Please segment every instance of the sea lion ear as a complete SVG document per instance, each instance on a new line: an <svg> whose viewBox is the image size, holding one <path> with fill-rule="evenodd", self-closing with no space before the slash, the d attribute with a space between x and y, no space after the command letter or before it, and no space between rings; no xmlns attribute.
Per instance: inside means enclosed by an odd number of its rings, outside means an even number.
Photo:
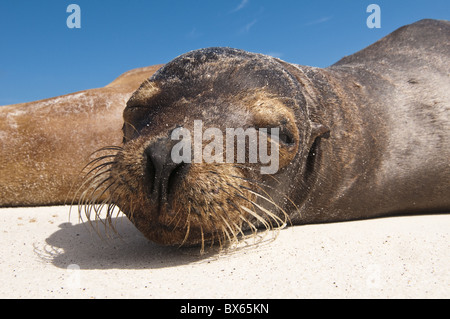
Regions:
<svg viewBox="0 0 450 319"><path fill-rule="evenodd" d="M330 129L325 125L315 122L311 122L311 140L315 140L318 137L324 136L325 137L324 135L328 135L330 131Z"/></svg>
<svg viewBox="0 0 450 319"><path fill-rule="evenodd" d="M329 135L330 129L325 125L316 122L310 121L311 127L311 133L306 145L307 148L311 148L314 144L314 143L317 139L322 137L327 138Z"/></svg>

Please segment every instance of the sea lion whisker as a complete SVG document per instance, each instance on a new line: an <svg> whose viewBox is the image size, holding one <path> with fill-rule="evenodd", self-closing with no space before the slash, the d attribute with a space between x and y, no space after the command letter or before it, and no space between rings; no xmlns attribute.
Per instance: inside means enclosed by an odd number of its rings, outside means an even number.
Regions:
<svg viewBox="0 0 450 319"><path fill-rule="evenodd" d="M113 203L109 201L109 198L108 201L103 202L105 206L107 203L107 211L105 219L105 222L101 222L104 224L105 229L105 233L109 238L108 231L108 227L109 225L109 229L113 231L114 235L118 236L119 239L123 239L122 235L117 231L117 227L116 226L119 221L118 216L122 213L119 207ZM115 214L116 219L113 222L114 211L116 210L117 211Z"/></svg>
<svg viewBox="0 0 450 319"><path fill-rule="evenodd" d="M90 211L91 209L89 205L88 207L88 200L90 197L91 196L88 197L88 192L90 195L90 188L87 189L83 191L83 192L80 196L78 204L78 212L79 220L82 221L82 212L84 207L85 215L90 221Z"/></svg>
<svg viewBox="0 0 450 319"><path fill-rule="evenodd" d="M121 212L118 206L113 203L110 202L108 205L108 212L110 212L110 218L109 216L110 225L111 229L115 232L114 233L120 237L121 237L118 231L116 226L119 220L118 217ZM113 224L114 209L115 210L117 210L117 213L115 215L115 220Z"/></svg>
<svg viewBox="0 0 450 319"><path fill-rule="evenodd" d="M200 223L201 237L201 246L200 253L202 256L205 252L205 241L203 229L202 225Z"/></svg>
<svg viewBox="0 0 450 319"><path fill-rule="evenodd" d="M237 234L239 234L239 233L243 236L245 236L245 234L244 234L241 226L237 224L232 220L230 218L229 222L233 224L233 226L232 230L235 234L236 240L237 242ZM223 207L224 206L218 206L222 209L224 216L226 216L228 215ZM240 215L242 214L239 209ZM221 218L225 218L222 216L221 214ZM234 205L235 207L237 206L235 205ZM226 220L223 221L226 222ZM231 227L230 228L231 230Z"/></svg>
<svg viewBox="0 0 450 319"><path fill-rule="evenodd" d="M71 204L70 205L71 207L69 213L69 217L71 213L71 209L74 205L76 201L78 203L82 202L82 201L81 197L86 190L90 188L93 181L97 179L102 175L107 173L111 171L107 168L105 171L99 172L98 172L94 175L90 176L86 175L81 179L80 183L81 183L77 190L75 192L72 198ZM80 193L84 188L84 190L80 195ZM88 185L87 188L85 188L87 184ZM73 187L72 185L71 189L71 191Z"/></svg>
<svg viewBox="0 0 450 319"><path fill-rule="evenodd" d="M222 220L225 224L227 229L229 229L230 233L231 233L233 238L231 238L228 232L225 228L225 231L227 236L230 244L232 244L238 242L237 234L236 233L236 228L235 230L221 214L220 216Z"/></svg>
<svg viewBox="0 0 450 319"><path fill-rule="evenodd" d="M136 132L139 137L141 134L136 128L133 124L128 121L125 121L124 119L124 124L126 124L130 126L135 132L135 134Z"/></svg>
<svg viewBox="0 0 450 319"><path fill-rule="evenodd" d="M97 157L92 160L85 165L81 171L83 171L87 169L87 168L96 164L97 163L109 158L116 158L117 155L116 154L112 154L110 155L105 155Z"/></svg>
<svg viewBox="0 0 450 319"><path fill-rule="evenodd" d="M84 186L86 184L86 180L90 174L91 174L94 169L86 174L86 173L83 172L91 165L92 165L93 161L91 161L82 168L78 173L71 186L67 196L72 193L73 188L74 190L75 185L79 183L81 184L77 189L72 197L71 206L73 206L76 200L77 196L80 191ZM67 197L66 198L64 202L67 202Z"/></svg>
<svg viewBox="0 0 450 319"><path fill-rule="evenodd" d="M285 195L284 193L273 187L269 185L264 184L259 181L251 179L238 176L231 175L231 177L238 178L243 180L254 185L260 189L267 194L268 194L261 186L269 188L274 191L281 195L291 203L300 215L300 210L299 208L293 201L290 197ZM291 224L293 223L290 220Z"/></svg>
<svg viewBox="0 0 450 319"><path fill-rule="evenodd" d="M105 220L109 222L110 223L112 219L113 214L112 216L113 211L116 206L115 204L111 203L110 199L108 198L101 204L104 205L108 204L107 210L105 218ZM116 187L111 193L114 194L116 189L120 187L118 184ZM98 210L99 214L98 216L100 217L100 209ZM107 191L107 189L104 190Z"/></svg>
<svg viewBox="0 0 450 319"><path fill-rule="evenodd" d="M106 146L96 150L89 155L88 157L91 157L98 153L105 151L119 151L117 152L123 151L123 147L119 146Z"/></svg>
<svg viewBox="0 0 450 319"><path fill-rule="evenodd" d="M111 155L106 155L97 157L92 160L85 165L80 171L79 175L83 175L85 176L89 174L84 174L83 172L89 167L94 165L99 162L108 158L115 158L117 154L109 154ZM110 163L115 163L115 161L113 161ZM96 153L94 152L91 156ZM95 170L94 168L93 170Z"/></svg>
<svg viewBox="0 0 450 319"><path fill-rule="evenodd" d="M228 183L226 184L242 194L238 194L236 193L235 195L243 199L248 202L255 207L259 208L261 210L261 206L258 205L253 201L245 197L243 192L240 190L235 186ZM268 221L268 222L264 223L265 228L268 229L273 228L273 226L270 218ZM265 214L268 215L270 217L271 215L275 216L277 216L272 213L270 214ZM280 225L277 222L278 226ZM262 211L265 212L263 209ZM256 212L253 213L257 214Z"/></svg>
<svg viewBox="0 0 450 319"><path fill-rule="evenodd" d="M228 230L227 229L226 225L221 224L220 227L220 232L224 243L222 245L222 241L220 241L219 249L222 250L225 245L229 245L232 241L231 237Z"/></svg>
<svg viewBox="0 0 450 319"><path fill-rule="evenodd" d="M215 230L215 231L211 233L210 247L208 248L212 249L214 247L215 241L215 237L216 235L219 236L218 234L218 230Z"/></svg>
<svg viewBox="0 0 450 319"><path fill-rule="evenodd" d="M255 206L259 208L262 211L269 217L273 220L274 220L277 225L277 227L275 228L281 229L285 228L287 224L286 225L286 221L284 221L279 217L275 214L271 212L265 208L255 202L253 202ZM272 223L271 226L272 228ZM280 224L281 222L281 226Z"/></svg>
<svg viewBox="0 0 450 319"><path fill-rule="evenodd" d="M84 189L82 194L86 192L86 191L90 191L93 192L93 188L98 185L103 183L104 180L110 178L110 169L106 169L106 170L99 172L95 175L91 176L84 181L83 182L79 188L79 189L76 194L77 197L78 193L78 192ZM81 194L79 198L78 197L78 202L82 202L81 198ZM109 174L107 176L103 177L101 176L104 175Z"/></svg>
<svg viewBox="0 0 450 319"><path fill-rule="evenodd" d="M113 184L117 183L113 180L110 185L105 188L104 189L104 184L113 179L111 178L113 177L109 176L105 178L100 182L98 183L92 191L90 191L91 197L90 195L90 200L88 203L89 205L93 205L97 200L100 196L104 195L104 194L111 185L115 185ZM94 195L99 191L101 191L100 195Z"/></svg>
<svg viewBox="0 0 450 319"><path fill-rule="evenodd" d="M187 240L189 235L190 229L190 222L189 218L188 218L187 217L186 224L187 222L186 232L185 236L183 240L179 246L180 247L182 247ZM189 217L189 214L188 216Z"/></svg>
<svg viewBox="0 0 450 319"><path fill-rule="evenodd" d="M99 171L104 168L107 167L109 167L116 163L116 161L110 161L112 162L108 162L102 163L94 167L88 171L85 175L84 179L89 177L90 175L94 174L94 176L98 173L93 174L95 171Z"/></svg>
<svg viewBox="0 0 450 319"><path fill-rule="evenodd" d="M100 185L99 185L91 192L91 196L89 202L87 200L83 203L84 207L85 215L88 219L90 222L91 211L94 210L95 216L95 220L99 220L100 212L104 204L108 202L108 199L105 199L102 203L102 204L96 206L97 199L104 195L113 185L116 185L115 181L112 182L107 186L101 189L101 193L100 194L96 194L98 190L102 187L102 185L110 180L110 178L106 178L108 179L103 180ZM118 184L116 188L120 186ZM95 193L96 195L94 196Z"/></svg>
<svg viewBox="0 0 450 319"><path fill-rule="evenodd" d="M97 234L99 234L100 236L98 224L101 223L104 227L104 232L107 238L109 238L108 231L108 225L115 232L113 233L117 233L113 224L112 225L112 220L110 216L111 214L111 209L114 209L114 205L112 205L107 199L100 204L98 205L92 205L93 209L95 213L95 220ZM106 215L104 221L101 217L101 211L103 210L106 205L107 205L106 210ZM92 220L88 220L92 228Z"/></svg>
<svg viewBox="0 0 450 319"><path fill-rule="evenodd" d="M219 233L219 230L215 231L217 232L217 236L219 244L219 248L223 247L222 241L223 239L222 235L223 237L223 235Z"/></svg>
<svg viewBox="0 0 450 319"><path fill-rule="evenodd" d="M184 227L186 226L186 223L189 218L191 214L191 207L189 204L188 209L188 213L186 219L186 221ZM174 227L174 229L176 229L181 220L181 219L180 217L177 221L177 222ZM180 207L180 209L179 212L181 209Z"/></svg>
<svg viewBox="0 0 450 319"><path fill-rule="evenodd" d="M215 215L220 217L221 220L225 223L226 227L223 226L223 224L221 224L221 229L220 229L223 235L224 233L227 238L228 238L228 242L232 242L232 237L228 231L227 228L230 230L234 237L234 232L232 230L229 226L228 222L225 219L221 214L217 214L214 210Z"/></svg>
<svg viewBox="0 0 450 319"><path fill-rule="evenodd" d="M266 191L262 189L261 190L266 193L269 198L260 194L245 186L241 185L240 186L256 196L260 198L265 200L276 207L282 212L286 219L283 223L286 223L287 219L292 225L292 223L289 216L284 209L280 207ZM280 220L281 222L281 217Z"/></svg>
<svg viewBox="0 0 450 319"><path fill-rule="evenodd" d="M178 215L181 211L181 209L182 211L181 206L176 212L174 216L171 219L167 225L168 226L170 226L176 219ZM174 226L174 230L178 224L178 223L180 219L178 219L178 221L176 225Z"/></svg>
<svg viewBox="0 0 450 319"><path fill-rule="evenodd" d="M243 221L247 223L252 230L252 233L256 234L257 232L257 228L252 222L245 218L245 217L240 208L240 207L237 206L232 199L232 195L221 187L218 189L220 189L224 192L229 195L229 200L226 202L228 203L234 207L240 212L239 216ZM224 210L224 209L221 205L220 207Z"/></svg>
<svg viewBox="0 0 450 319"><path fill-rule="evenodd" d="M108 204L106 219L111 230L117 235L119 235L119 237L121 237L119 233L118 233L114 224L113 223L112 218L114 211L117 207L115 204L111 203ZM106 227L106 222L105 225L105 231L107 230ZM120 212L116 213L119 214L119 213Z"/></svg>
<svg viewBox="0 0 450 319"><path fill-rule="evenodd" d="M118 155L116 154L124 149L120 148L121 149L113 149L117 152L113 154L108 154L100 156L96 156L84 166L81 170L82 173L87 167L91 166L98 162L108 158L114 158ZM91 157L100 152L108 150L114 150L107 147L108 148L103 148L95 151L88 156L88 158Z"/></svg>
<svg viewBox="0 0 450 319"><path fill-rule="evenodd" d="M129 205L129 210L127 214L126 215L131 222L134 223L134 213L135 211L134 202L132 198L131 197L128 201ZM110 197L113 198L112 194ZM121 188L120 190L122 190ZM121 193L120 195L122 195Z"/></svg>
<svg viewBox="0 0 450 319"><path fill-rule="evenodd" d="M270 229L270 224L265 220L258 214L250 209L242 205L240 205L240 207L252 216L254 217L263 224L267 231L268 230Z"/></svg>
<svg viewBox="0 0 450 319"><path fill-rule="evenodd" d="M119 151L123 150L123 147L118 145L108 145L110 146L105 146L97 150L98 153L98 151L111 150L119 150Z"/></svg>
<svg viewBox="0 0 450 319"><path fill-rule="evenodd" d="M78 202L80 203L84 203L83 198L82 200L83 196L85 196L89 193L93 194L105 181L111 179L110 175L108 170L104 172L102 172L88 179L83 183L83 187L87 185L87 186L83 191L81 194ZM106 175L107 176L102 176L102 175Z"/></svg>
<svg viewBox="0 0 450 319"><path fill-rule="evenodd" d="M110 169L106 169L105 171L99 172L92 176L85 176L85 177L82 182L78 189L75 193L72 200L71 205L72 206L73 206L75 202L81 203L83 202L82 197L83 194L92 187L93 181L100 178L103 174L106 174L110 172ZM86 185L90 185L79 195L78 196L79 193ZM78 200L75 199L78 198Z"/></svg>
<svg viewBox="0 0 450 319"><path fill-rule="evenodd" d="M239 216L240 219L248 225L252 234L252 235L256 235L258 231L258 228L248 219L245 216L241 211L241 208L236 206L241 213ZM241 229L241 232L244 238L247 237L243 231Z"/></svg>

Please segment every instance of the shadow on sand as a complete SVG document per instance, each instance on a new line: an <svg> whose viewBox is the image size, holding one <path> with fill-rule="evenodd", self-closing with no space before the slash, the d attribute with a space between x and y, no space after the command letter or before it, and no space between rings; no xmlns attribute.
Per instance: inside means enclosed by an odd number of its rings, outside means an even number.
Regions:
<svg viewBox="0 0 450 319"><path fill-rule="evenodd" d="M172 267L200 261L217 255L217 250L211 249L206 254L200 255L200 247L184 248L162 246L148 241L134 226L126 217L117 217L113 219L117 234L101 223L91 225L87 222L74 225L70 223L59 224L60 229L47 238L44 247L33 247L39 258L60 268L66 268L72 265L76 265L81 269L150 269Z"/></svg>

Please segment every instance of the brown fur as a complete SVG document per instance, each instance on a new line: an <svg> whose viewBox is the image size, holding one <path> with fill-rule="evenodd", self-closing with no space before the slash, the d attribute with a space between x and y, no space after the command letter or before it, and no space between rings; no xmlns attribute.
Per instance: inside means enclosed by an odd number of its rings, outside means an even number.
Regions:
<svg viewBox="0 0 450 319"><path fill-rule="evenodd" d="M153 66L127 72L106 87L84 91L40 101L0 107L0 206L32 206L71 203L76 190L80 186L77 180L82 169L86 164L91 153L106 145L120 144L123 107L130 96L143 80L153 74L161 66Z"/></svg>

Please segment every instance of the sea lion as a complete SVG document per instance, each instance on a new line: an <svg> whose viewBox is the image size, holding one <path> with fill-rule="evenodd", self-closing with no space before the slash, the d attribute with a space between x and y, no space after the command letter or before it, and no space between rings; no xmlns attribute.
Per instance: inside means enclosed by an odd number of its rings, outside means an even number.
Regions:
<svg viewBox="0 0 450 319"><path fill-rule="evenodd" d="M399 29L370 46L324 69L291 64L276 58L229 48L209 48L189 52L168 63L142 84L129 100L123 114L123 142L121 146L106 147L87 167L88 172L80 190L80 204L86 204L87 216L106 205L110 217L115 207L119 207L149 240L169 245L186 245L231 242L247 230L255 231L261 227L270 228L293 224L332 222L386 216L401 213L416 213L447 212L450 206L449 191L450 172L449 168L450 48L450 25L448 21L423 20ZM266 130L268 148L278 145L278 169L275 174L261 174L262 162L249 163L250 145L246 145L245 162L178 162L173 159L173 151L178 142L172 135L179 127L193 133L196 121L201 120L203 133L212 128L224 132L229 128L252 128ZM203 152L210 145L211 139L202 141Z"/></svg>
<svg viewBox="0 0 450 319"><path fill-rule="evenodd" d="M125 73L103 88L93 89L39 101L5 106L0 106L0 207L17 206L34 206L70 204L76 191L80 186L78 178L90 154L105 145L120 144L122 137L121 129L124 104L143 81L162 66L155 66L131 70Z"/></svg>
<svg viewBox="0 0 450 319"><path fill-rule="evenodd" d="M210 48L193 51L180 56L161 68L132 95L124 111L123 144L115 154L101 157L96 161L86 182L92 186L82 195L92 199L108 194L109 211L118 206L145 236L153 241L170 245L233 241L247 229L282 227L286 223L299 224L343 221L406 213L444 212L450 208L449 134L450 81L450 23L446 21L423 20L399 29L370 46L324 69L291 64L272 57L230 48ZM177 142L172 133L181 127L193 133L196 120L202 120L203 130L214 129L224 132L229 128L279 128L275 144L267 130L269 145L278 145L280 167L275 174L261 175L261 163L175 161L172 152ZM201 140L205 149L212 139Z"/></svg>

